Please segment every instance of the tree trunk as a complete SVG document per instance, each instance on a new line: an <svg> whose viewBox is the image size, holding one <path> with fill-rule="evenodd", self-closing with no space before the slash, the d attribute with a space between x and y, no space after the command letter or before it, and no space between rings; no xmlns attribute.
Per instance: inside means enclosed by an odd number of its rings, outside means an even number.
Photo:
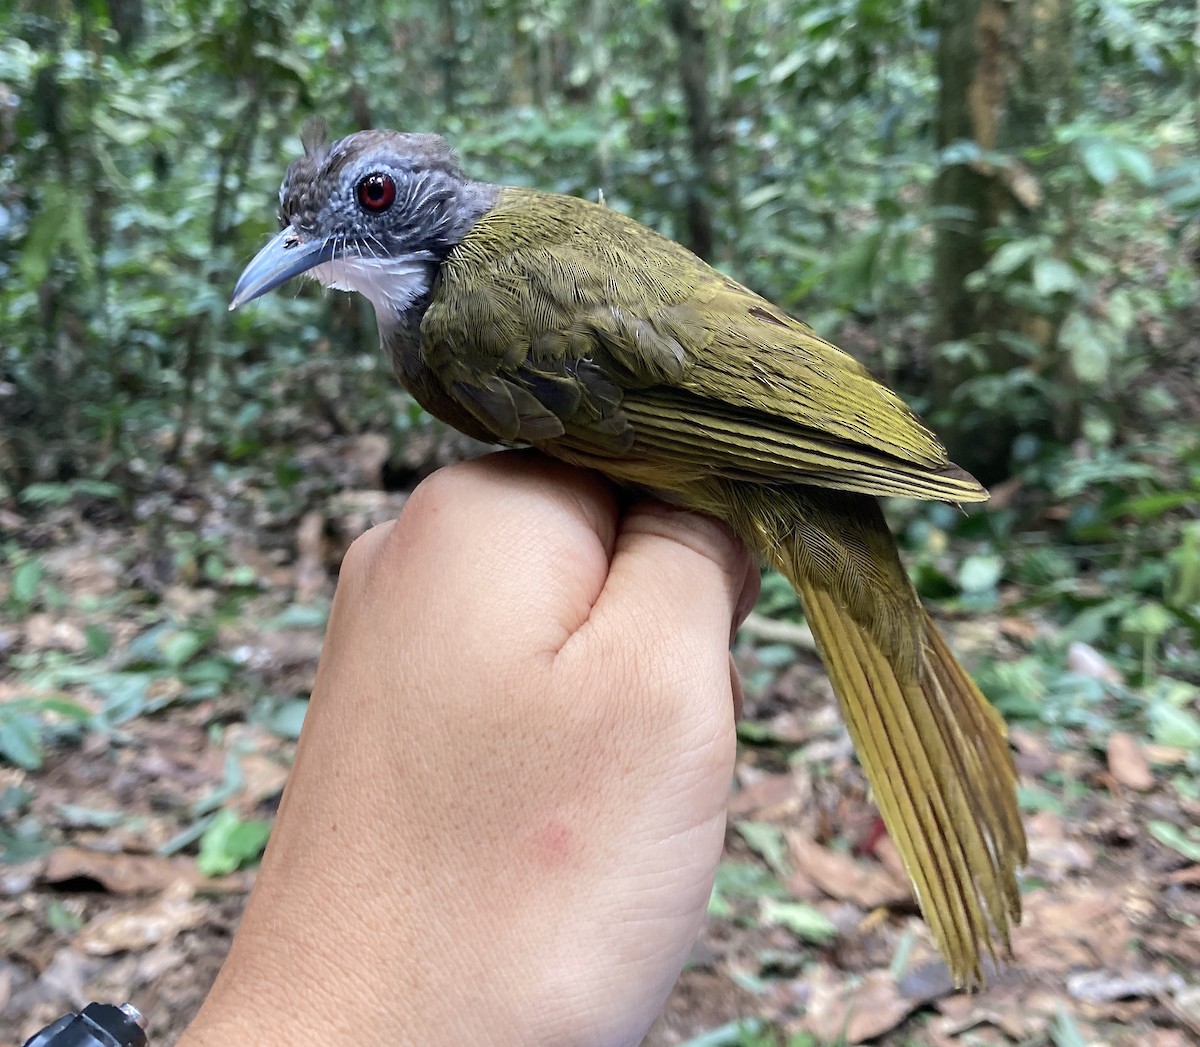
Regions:
<svg viewBox="0 0 1200 1047"><path fill-rule="evenodd" d="M679 70L686 111L691 169L686 188L687 202L688 247L703 258L712 258L715 243L712 198L715 181L715 140L709 103L707 39L704 25L691 0L667 0L665 7L668 22L678 41Z"/></svg>
<svg viewBox="0 0 1200 1047"><path fill-rule="evenodd" d="M1036 235L1044 213L1041 181L1015 158L999 165L987 156L1046 142L1069 106L1071 13L1069 0L943 0L939 8L937 147L968 143L978 148L978 157L942 166L932 190L937 227L934 264L935 335L940 342L970 343L977 351L943 354L935 378L940 403L956 406L955 418L944 428L958 460L987 483L1007 476L1013 439L1039 420L1018 416L1008 398L994 405L982 404L969 395L953 400L961 385L982 375L1003 375L1022 368L1046 372L1055 326L1045 315L1022 312L993 293L971 289L967 278L986 264L990 256L989 235L1002 227L1010 237ZM1048 403L1040 414L1048 426L1054 413ZM1058 201L1069 213L1071 200Z"/></svg>

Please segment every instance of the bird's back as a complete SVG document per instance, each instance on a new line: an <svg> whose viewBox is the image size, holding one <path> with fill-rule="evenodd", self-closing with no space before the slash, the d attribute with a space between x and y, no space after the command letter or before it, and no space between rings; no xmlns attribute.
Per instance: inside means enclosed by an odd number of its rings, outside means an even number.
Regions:
<svg viewBox="0 0 1200 1047"><path fill-rule="evenodd" d="M509 187L441 264L433 298L420 326L423 363L468 401L472 414L499 439L531 442L576 461L620 451L627 465L640 461L770 483L804 483L870 493L968 502L987 498L977 481L950 462L940 442L896 395L873 379L861 364L800 322L713 268L683 247L611 209L581 199Z"/></svg>

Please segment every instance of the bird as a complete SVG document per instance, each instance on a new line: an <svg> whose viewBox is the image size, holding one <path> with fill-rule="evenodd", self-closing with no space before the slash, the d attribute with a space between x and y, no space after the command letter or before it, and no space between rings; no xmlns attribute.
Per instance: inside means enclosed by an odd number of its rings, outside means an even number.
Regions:
<svg viewBox="0 0 1200 1047"><path fill-rule="evenodd" d="M230 301L233 310L303 273L331 288L358 292L372 302L383 347L401 383L429 413L481 442L524 445L723 521L770 566L783 573L798 594L879 811L910 878L918 904L957 987L973 988L1012 953L1012 932L1022 917L1018 873L1028 851L1016 797L1016 772L1003 720L955 657L917 595L881 509L882 496L973 504L989 497L907 405L854 359L802 322L669 239L600 202L469 178L447 140L435 134L364 130L331 142L324 123L310 121L302 130L303 153L288 166L280 191L280 230L243 270Z"/></svg>

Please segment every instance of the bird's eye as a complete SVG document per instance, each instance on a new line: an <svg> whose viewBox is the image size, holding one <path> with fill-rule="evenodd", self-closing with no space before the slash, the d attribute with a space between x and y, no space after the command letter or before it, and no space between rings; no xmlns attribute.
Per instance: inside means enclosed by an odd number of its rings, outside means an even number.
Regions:
<svg viewBox="0 0 1200 1047"><path fill-rule="evenodd" d="M357 197L360 204L365 210L374 213L381 213L387 210L394 202L396 195L396 187L394 181L389 175L377 172L368 175L361 179L357 186Z"/></svg>

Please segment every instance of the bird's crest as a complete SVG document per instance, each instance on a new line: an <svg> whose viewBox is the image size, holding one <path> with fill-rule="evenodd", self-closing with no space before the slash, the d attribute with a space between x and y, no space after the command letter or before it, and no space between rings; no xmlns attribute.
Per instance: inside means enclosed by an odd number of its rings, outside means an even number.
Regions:
<svg viewBox="0 0 1200 1047"><path fill-rule="evenodd" d="M329 130L328 125L324 119L319 117L310 117L304 124L301 131L301 140L306 156L321 159L328 152L329 140Z"/></svg>

